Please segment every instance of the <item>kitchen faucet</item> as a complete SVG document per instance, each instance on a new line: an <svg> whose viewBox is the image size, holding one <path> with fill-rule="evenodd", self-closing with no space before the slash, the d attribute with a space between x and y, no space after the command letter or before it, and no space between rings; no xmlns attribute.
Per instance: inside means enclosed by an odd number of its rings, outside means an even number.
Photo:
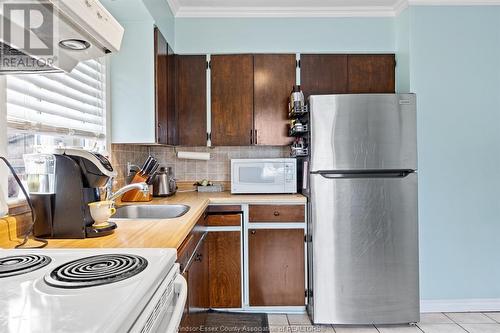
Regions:
<svg viewBox="0 0 500 333"><path fill-rule="evenodd" d="M144 193L149 193L149 189L148 185L144 182L139 182L141 183L135 183L127 185L119 189L114 193L113 194L111 189L108 189L107 193L107 200L112 201L113 201L120 197L127 192L131 190L136 189L141 191ZM108 182L112 184L112 181Z"/></svg>

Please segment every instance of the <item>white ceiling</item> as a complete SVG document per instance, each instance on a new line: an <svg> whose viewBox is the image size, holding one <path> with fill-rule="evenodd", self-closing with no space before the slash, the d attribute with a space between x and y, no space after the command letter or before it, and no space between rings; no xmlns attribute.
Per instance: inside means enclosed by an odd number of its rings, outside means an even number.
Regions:
<svg viewBox="0 0 500 333"><path fill-rule="evenodd" d="M500 5L500 0L167 0L173 12L176 17L375 17L396 16L410 4L415 5Z"/></svg>

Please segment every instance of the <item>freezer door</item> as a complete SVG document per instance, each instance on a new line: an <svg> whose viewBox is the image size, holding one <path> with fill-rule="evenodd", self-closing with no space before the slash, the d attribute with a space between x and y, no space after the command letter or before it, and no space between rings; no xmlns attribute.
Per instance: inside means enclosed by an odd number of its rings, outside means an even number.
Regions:
<svg viewBox="0 0 500 333"><path fill-rule="evenodd" d="M419 322L419 291L417 201L417 173L410 173L404 177L352 178L324 178L330 176L317 174L311 175L311 211L313 243L313 294L314 322L320 324L387 324Z"/></svg>
<svg viewBox="0 0 500 333"><path fill-rule="evenodd" d="M355 95L334 95L312 96L309 99L311 110L311 171L330 170L351 170L402 169L417 170L416 125L416 98L414 94L357 94Z"/></svg>

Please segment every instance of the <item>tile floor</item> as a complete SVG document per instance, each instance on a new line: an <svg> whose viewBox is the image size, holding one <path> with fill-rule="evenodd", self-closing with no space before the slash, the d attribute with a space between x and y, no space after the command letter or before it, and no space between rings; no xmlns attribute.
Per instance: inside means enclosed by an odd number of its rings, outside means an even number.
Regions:
<svg viewBox="0 0 500 333"><path fill-rule="evenodd" d="M269 326L272 333L500 333L500 312L487 312L485 313L425 313L421 314L421 320L416 326L384 325L356 326L320 325L312 325L306 314L272 314L268 315Z"/></svg>

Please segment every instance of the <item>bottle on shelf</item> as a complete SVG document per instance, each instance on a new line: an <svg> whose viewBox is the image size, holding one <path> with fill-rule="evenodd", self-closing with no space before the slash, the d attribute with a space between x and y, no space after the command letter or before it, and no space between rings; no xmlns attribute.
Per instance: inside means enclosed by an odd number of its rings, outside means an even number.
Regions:
<svg viewBox="0 0 500 333"><path fill-rule="evenodd" d="M304 114L307 113L307 108L305 102L304 96L302 91L300 85L294 85L290 96L289 111L289 117L292 118L296 116L299 116Z"/></svg>

